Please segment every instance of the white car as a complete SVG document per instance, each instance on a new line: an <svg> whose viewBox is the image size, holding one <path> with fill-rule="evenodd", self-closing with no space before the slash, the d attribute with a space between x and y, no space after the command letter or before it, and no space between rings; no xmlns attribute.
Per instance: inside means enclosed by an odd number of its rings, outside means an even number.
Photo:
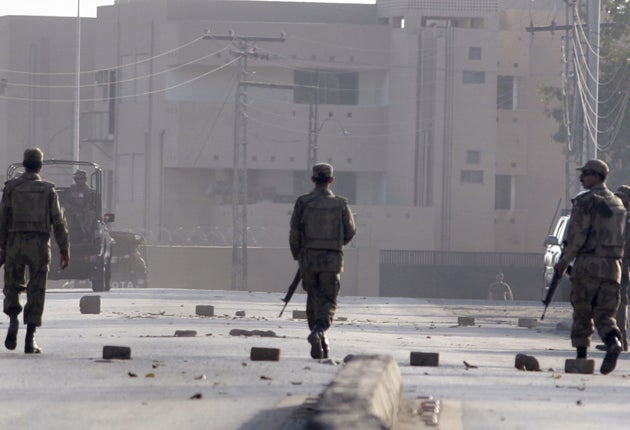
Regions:
<svg viewBox="0 0 630 430"><path fill-rule="evenodd" d="M553 274L555 265L558 261L562 252L566 237L568 224L570 219L569 215L562 215L559 219L552 234L547 236L544 243L546 249L544 257L544 270L543 279L542 300L546 297ZM553 298L556 301L564 301L569 300L571 285L566 273L562 278Z"/></svg>

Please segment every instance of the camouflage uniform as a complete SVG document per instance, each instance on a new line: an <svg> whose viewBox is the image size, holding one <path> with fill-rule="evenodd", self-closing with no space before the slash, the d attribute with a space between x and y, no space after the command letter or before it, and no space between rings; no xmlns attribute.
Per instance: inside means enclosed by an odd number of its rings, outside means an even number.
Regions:
<svg viewBox="0 0 630 430"><path fill-rule="evenodd" d="M324 355L328 355L324 332L331 326L336 308L340 284L340 274L343 269L343 246L348 244L354 236L356 231L354 220L346 199L334 195L328 186L318 186L311 193L300 196L295 203L290 225L290 246L293 257L299 264L303 285L308 295L306 309L309 328L314 332L318 332L324 343ZM332 178L332 166L322 163L313 166L313 177Z"/></svg>
<svg viewBox="0 0 630 430"><path fill-rule="evenodd" d="M627 338L628 318L628 311L627 307L628 303L628 288L630 281L630 217L627 213L625 236L624 256L622 262L622 274L620 288L620 304L616 316L617 324L621 332L621 340L625 351L628 350ZM615 195L619 196L626 203L630 197L630 186L624 185L617 188Z"/></svg>
<svg viewBox="0 0 630 430"><path fill-rule="evenodd" d="M82 170L77 170L74 175L76 183L71 185L67 191L69 198L65 210L71 234L73 238L73 243L89 241L93 238L89 235L93 230L97 215L97 209L96 204L97 196L96 191L91 188L86 184L87 178L86 172Z"/></svg>
<svg viewBox="0 0 630 430"><path fill-rule="evenodd" d="M27 171L19 177L6 182L0 205L0 249L4 249L6 257L4 281L4 313L10 316L17 316L23 309L19 294L26 291L27 295L27 302L24 308L24 323L36 327L41 325L44 306L46 282L51 258L50 240L51 226L52 225L56 241L63 255L68 255L69 246L67 229L59 203L57 194L52 183L42 180L39 174ZM25 278L25 267L29 268L29 279L27 284Z"/></svg>
<svg viewBox="0 0 630 430"><path fill-rule="evenodd" d="M572 287L571 300L574 309L571 335L572 345L577 348L585 348L589 346L594 324L601 339L605 341L613 334L619 338L620 333L615 318L619 302L619 284L621 279L626 211L621 202L604 184L599 184L574 199L567 235L566 244L559 262L566 268L575 257L575 261L571 274Z"/></svg>

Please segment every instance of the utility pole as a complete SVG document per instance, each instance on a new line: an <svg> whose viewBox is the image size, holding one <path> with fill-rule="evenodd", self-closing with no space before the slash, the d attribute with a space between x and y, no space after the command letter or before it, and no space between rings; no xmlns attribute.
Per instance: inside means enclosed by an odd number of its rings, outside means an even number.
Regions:
<svg viewBox="0 0 630 430"><path fill-rule="evenodd" d="M229 35L221 36L212 34L208 31L202 39L231 41L235 49L229 52L239 59L238 64L239 70L235 104L234 140L233 147L233 170L232 211L233 233L232 270L232 290L247 290L247 207L248 201L247 178L247 88L248 84L246 80L248 59L250 57L258 58L259 54L253 45L257 42L285 42L285 36L275 37L241 36L231 31Z"/></svg>

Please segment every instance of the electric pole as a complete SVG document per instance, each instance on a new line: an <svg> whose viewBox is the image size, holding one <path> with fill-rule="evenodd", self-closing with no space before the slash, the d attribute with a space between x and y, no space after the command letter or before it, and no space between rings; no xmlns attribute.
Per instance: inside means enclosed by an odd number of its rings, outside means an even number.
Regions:
<svg viewBox="0 0 630 430"><path fill-rule="evenodd" d="M226 36L213 35L208 31L202 39L230 41L235 48L230 53L238 58L238 82L235 103L234 139L233 148L233 168L232 211L233 233L232 270L232 290L247 290L247 207L248 201L247 178L247 84L246 80L248 60L249 57L258 58L259 54L253 45L257 42L285 42L285 36L275 37L242 36L236 34L232 31Z"/></svg>

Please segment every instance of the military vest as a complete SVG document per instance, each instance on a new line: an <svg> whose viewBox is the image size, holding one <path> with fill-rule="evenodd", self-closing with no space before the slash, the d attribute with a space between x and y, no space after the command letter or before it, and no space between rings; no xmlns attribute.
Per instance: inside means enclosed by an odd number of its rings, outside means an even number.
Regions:
<svg viewBox="0 0 630 430"><path fill-rule="evenodd" d="M618 197L608 190L601 193L593 193L592 197L594 200L594 213L592 225L592 230L588 235L586 242L583 248L583 252L588 253L593 253L596 257L613 258L619 258L623 257L625 240L626 216L627 211Z"/></svg>
<svg viewBox="0 0 630 430"><path fill-rule="evenodd" d="M53 184L39 180L29 180L23 181L17 180L14 182L8 181L7 186L10 191L11 212L10 223L8 227L8 231L31 231L50 232L51 217L50 210L50 204L51 192L53 188Z"/></svg>
<svg viewBox="0 0 630 430"><path fill-rule="evenodd" d="M305 207L302 214L302 224L304 227L304 248L313 249L342 250L343 246L343 210L345 206L344 200L338 197L322 195L308 202Z"/></svg>

